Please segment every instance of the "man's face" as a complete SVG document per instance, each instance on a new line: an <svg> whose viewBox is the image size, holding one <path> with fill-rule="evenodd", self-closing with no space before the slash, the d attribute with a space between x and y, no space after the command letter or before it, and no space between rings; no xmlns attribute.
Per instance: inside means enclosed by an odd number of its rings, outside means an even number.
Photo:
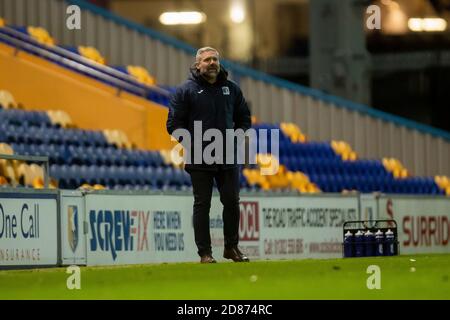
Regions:
<svg viewBox="0 0 450 320"><path fill-rule="evenodd" d="M202 76L208 80L215 80L220 70L220 65L218 53L214 51L205 51L200 55L200 59L197 62L197 68Z"/></svg>

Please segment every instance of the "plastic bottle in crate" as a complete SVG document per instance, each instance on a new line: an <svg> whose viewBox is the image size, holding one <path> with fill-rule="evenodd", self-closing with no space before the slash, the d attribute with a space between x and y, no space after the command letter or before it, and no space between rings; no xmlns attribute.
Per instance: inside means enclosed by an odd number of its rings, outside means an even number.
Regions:
<svg viewBox="0 0 450 320"><path fill-rule="evenodd" d="M395 247L394 234L389 228L385 233L385 255L387 256L391 256L395 254Z"/></svg>
<svg viewBox="0 0 450 320"><path fill-rule="evenodd" d="M344 237L344 257L352 257L354 256L353 249L353 239L354 237L352 233L348 230L345 234Z"/></svg>
<svg viewBox="0 0 450 320"><path fill-rule="evenodd" d="M374 253L375 237L373 233L369 230L368 229L364 235L365 251L365 256L372 256L376 255Z"/></svg>
<svg viewBox="0 0 450 320"><path fill-rule="evenodd" d="M364 233L360 230L358 230L355 235L354 241L355 243L355 256L358 257L362 257L365 255L364 241Z"/></svg>
<svg viewBox="0 0 450 320"><path fill-rule="evenodd" d="M383 256L384 254L384 233L380 230L378 230L375 234L375 244L376 242L375 249L375 255L378 256Z"/></svg>

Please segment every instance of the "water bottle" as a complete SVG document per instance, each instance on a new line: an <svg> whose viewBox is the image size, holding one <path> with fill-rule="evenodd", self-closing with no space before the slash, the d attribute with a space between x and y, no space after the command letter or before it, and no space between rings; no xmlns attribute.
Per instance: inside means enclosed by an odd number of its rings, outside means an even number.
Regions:
<svg viewBox="0 0 450 320"><path fill-rule="evenodd" d="M353 251L353 234L349 231L346 232L344 236L344 257L352 257L354 256Z"/></svg>
<svg viewBox="0 0 450 320"><path fill-rule="evenodd" d="M358 230L355 235L355 240L354 238L355 244L355 256L358 257L364 257L364 234L362 231Z"/></svg>
<svg viewBox="0 0 450 320"><path fill-rule="evenodd" d="M369 230L368 229L364 236L365 248L365 256L375 256L374 251L375 237L373 233Z"/></svg>
<svg viewBox="0 0 450 320"><path fill-rule="evenodd" d="M378 256L383 256L384 254L384 233L380 230L378 230L375 234L375 240L376 244L375 249L375 255Z"/></svg>
<svg viewBox="0 0 450 320"><path fill-rule="evenodd" d="M385 254L386 256L390 256L395 255L394 240L394 233L389 229L388 229L385 234Z"/></svg>

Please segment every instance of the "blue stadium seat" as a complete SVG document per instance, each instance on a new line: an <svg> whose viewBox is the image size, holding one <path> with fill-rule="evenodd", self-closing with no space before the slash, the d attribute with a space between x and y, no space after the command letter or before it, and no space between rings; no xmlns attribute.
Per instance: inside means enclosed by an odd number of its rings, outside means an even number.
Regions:
<svg viewBox="0 0 450 320"><path fill-rule="evenodd" d="M146 180L145 173L146 175L145 168L142 166L138 166L136 167L135 168L135 178L134 176L136 183L137 184L141 186L142 186L146 184Z"/></svg>
<svg viewBox="0 0 450 320"><path fill-rule="evenodd" d="M171 186L176 185L176 183L174 173L174 168L170 167L166 167L164 168L163 169L163 179L164 179L163 183Z"/></svg>
<svg viewBox="0 0 450 320"><path fill-rule="evenodd" d="M158 186L158 188L161 188L165 183L166 185L165 177L165 173L163 168L161 167L157 167L154 172L153 176L155 180L156 186Z"/></svg>
<svg viewBox="0 0 450 320"><path fill-rule="evenodd" d="M180 187L184 185L184 179L183 170L179 169L174 169L173 172L173 177L174 181L173 182L175 185Z"/></svg>
<svg viewBox="0 0 450 320"><path fill-rule="evenodd" d="M109 165L105 167L105 185L109 187L119 184L118 173L118 169L116 166L112 165Z"/></svg>
<svg viewBox="0 0 450 320"><path fill-rule="evenodd" d="M54 178L59 180L60 179L64 177L63 173L63 169L62 166L54 164L55 165L50 165L49 170L49 175Z"/></svg>
<svg viewBox="0 0 450 320"><path fill-rule="evenodd" d="M146 166L144 170L145 184L150 185L153 187L157 187L157 183L155 177L155 170L153 167L149 166L147 168Z"/></svg>
<svg viewBox="0 0 450 320"><path fill-rule="evenodd" d="M192 182L190 176L187 172L183 170L182 172L183 176L184 185L187 186L192 186Z"/></svg>

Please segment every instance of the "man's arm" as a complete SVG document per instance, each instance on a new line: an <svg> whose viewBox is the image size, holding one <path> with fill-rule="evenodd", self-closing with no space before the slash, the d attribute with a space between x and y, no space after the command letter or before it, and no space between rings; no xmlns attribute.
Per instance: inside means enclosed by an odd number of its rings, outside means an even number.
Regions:
<svg viewBox="0 0 450 320"><path fill-rule="evenodd" d="M189 110L184 91L180 86L176 91L176 92L172 94L170 98L168 120L167 118L166 126L167 130L170 135L177 129L181 128L188 129L188 110Z"/></svg>
<svg viewBox="0 0 450 320"><path fill-rule="evenodd" d="M242 92L238 86L237 88L237 93L236 102L234 110L233 120L235 125L234 124L234 129L238 129L240 128L244 130L244 131L248 130L251 126L251 114L249 108L245 99L243 96Z"/></svg>

